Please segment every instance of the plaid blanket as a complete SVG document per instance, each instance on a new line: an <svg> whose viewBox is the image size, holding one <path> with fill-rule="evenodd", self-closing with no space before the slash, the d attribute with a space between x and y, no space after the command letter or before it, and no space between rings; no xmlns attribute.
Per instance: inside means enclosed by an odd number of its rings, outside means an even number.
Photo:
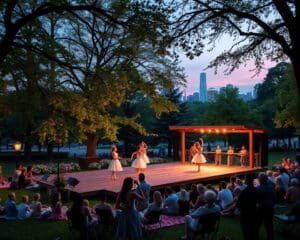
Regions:
<svg viewBox="0 0 300 240"><path fill-rule="evenodd" d="M158 223L152 224L142 224L142 226L144 229L149 231L159 229L160 227L161 226L161 228L170 227L175 225L184 224L185 222L185 218L182 216L173 216L161 215L160 218L161 225L160 226Z"/></svg>

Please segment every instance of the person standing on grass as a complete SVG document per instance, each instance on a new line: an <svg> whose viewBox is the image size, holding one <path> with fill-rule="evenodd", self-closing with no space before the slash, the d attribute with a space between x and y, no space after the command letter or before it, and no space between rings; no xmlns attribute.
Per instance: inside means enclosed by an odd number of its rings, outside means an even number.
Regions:
<svg viewBox="0 0 300 240"><path fill-rule="evenodd" d="M114 145L113 147L112 145L111 152L112 160L110 162L108 169L109 170L112 172L111 177L111 178L114 182L117 179L116 172L120 171L124 171L123 170L122 166L119 160L120 158L117 151L117 147Z"/></svg>
<svg viewBox="0 0 300 240"><path fill-rule="evenodd" d="M245 179L245 183L247 186L240 194L236 205L240 212L240 222L242 230L244 240L258 240L258 222L257 205L259 201L259 193L258 189L253 185L254 177L252 174L247 174Z"/></svg>

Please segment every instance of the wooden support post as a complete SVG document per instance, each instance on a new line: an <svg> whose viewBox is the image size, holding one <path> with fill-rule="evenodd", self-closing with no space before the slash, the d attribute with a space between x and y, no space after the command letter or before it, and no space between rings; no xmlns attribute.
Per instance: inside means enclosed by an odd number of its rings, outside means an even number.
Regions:
<svg viewBox="0 0 300 240"><path fill-rule="evenodd" d="M254 166L254 156L253 141L253 130L250 130L249 135L249 162L250 168L253 168Z"/></svg>
<svg viewBox="0 0 300 240"><path fill-rule="evenodd" d="M185 142L185 131L181 131L181 163L184 164L185 164L186 157L185 146L186 145Z"/></svg>

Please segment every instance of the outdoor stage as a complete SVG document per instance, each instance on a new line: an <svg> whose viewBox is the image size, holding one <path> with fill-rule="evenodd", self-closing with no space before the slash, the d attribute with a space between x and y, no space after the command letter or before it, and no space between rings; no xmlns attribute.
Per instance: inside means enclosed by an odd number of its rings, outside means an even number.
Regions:
<svg viewBox="0 0 300 240"><path fill-rule="evenodd" d="M149 165L145 171L146 181L152 186L152 190L162 189L167 186L178 186L182 183L188 184L195 183L206 183L211 181L228 180L231 175L242 175L246 173L255 172L262 170L261 168L255 168L235 166L228 166L224 165L220 166L216 166L213 164L201 164L201 172L197 172L197 166L188 163L186 164L182 164L178 162L173 162L171 163L166 163ZM74 187L67 186L66 189L80 194L83 196L90 196L99 194L100 191L106 191L111 194L116 194L120 191L122 184L124 178L129 177L138 178L138 175L133 167L125 167L123 172L118 172L116 181L111 180L111 171L107 170L99 170L65 173L63 175L65 179L72 177L79 180L79 184ZM53 186L53 180L56 174L52 174L46 181L42 181L40 177L35 178L39 184L43 186L49 187Z"/></svg>

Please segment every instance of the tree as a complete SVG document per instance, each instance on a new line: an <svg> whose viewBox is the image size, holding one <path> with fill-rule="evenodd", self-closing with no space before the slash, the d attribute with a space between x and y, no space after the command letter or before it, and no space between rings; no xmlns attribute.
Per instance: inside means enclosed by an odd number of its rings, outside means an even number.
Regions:
<svg viewBox="0 0 300 240"><path fill-rule="evenodd" d="M208 67L212 67L216 69L224 64L227 68L225 72L228 74L243 64L246 64L250 59L254 59L257 73L262 69L265 59L279 61L288 58L291 62L294 72L298 90L298 94L300 94L300 36L297 27L300 16L300 2L296 0L254 0L232 1L206 0L186 0L184 1L178 1L176 8L180 11L175 13L174 18L177 18L173 23L173 37L178 45L185 51L187 56L192 58L201 54L207 46L214 48L218 40L223 36L231 36L235 43L227 50L222 53L210 63ZM172 4L174 7L174 0Z"/></svg>
<svg viewBox="0 0 300 240"><path fill-rule="evenodd" d="M82 23L81 21L65 20L65 34L59 37L59 42L68 52L72 59L75 59L77 68L63 69L65 74L59 82L59 91L49 100L52 111L51 118L47 119L39 129L40 136L43 141L48 140L56 141L57 137L64 140L71 134L79 141L87 141L87 157L94 157L96 153L96 147L99 137L116 141L121 126L129 125L141 134L146 134L145 129L136 120L136 116L117 115L115 109L119 107L134 94L138 92L147 96L151 107L159 114L177 109L175 105L159 94L159 89L164 89L172 84L176 85L185 82L175 62L166 56L162 42L163 34L166 22L163 14L152 10L148 10L126 1L117 2L113 1L111 5L107 4L107 8L114 12L114 16L122 19L135 12L131 27L125 29L118 24L83 13L77 14L77 18L87 20Z"/></svg>
<svg viewBox="0 0 300 240"><path fill-rule="evenodd" d="M170 91L163 93L169 100L175 104L176 104L178 110L174 111L170 111L169 113L163 113L157 120L155 124L155 129L154 133L157 135L154 139L154 142L157 143L166 142L168 145L168 156L171 157L171 151L173 146L174 152L176 152L174 140L177 138L175 136L174 138L174 133L169 130L169 126L174 125L186 125L189 118L188 119L187 112L187 106L185 102L181 102L182 93L179 89L174 87L170 89Z"/></svg>
<svg viewBox="0 0 300 240"><path fill-rule="evenodd" d="M235 87L226 87L217 95L216 101L208 103L205 110L204 114L200 120L202 124L207 125L234 125L249 124L251 121L253 126L253 121L250 117L250 112L248 107L246 103L238 96L239 90Z"/></svg>
<svg viewBox="0 0 300 240"><path fill-rule="evenodd" d="M0 67L6 59L9 53L16 48L29 50L48 58L52 61L54 61L63 66L67 67L71 67L68 63L63 61L56 55L50 54L46 49L39 45L33 44L24 45L20 40L22 37L21 30L25 27L32 24L35 21L50 15L58 15L62 16L63 13L67 13L71 15L76 19L82 20L84 22L84 20L79 18L77 14L79 12L88 12L99 18L103 18L121 25L126 26L126 22L122 20L116 19L113 16L114 12L110 12L100 3L103 1L90 1L86 0L80 1L52 1L40 2L29 0L25 0L21 2L14 0L9 1L1 1L0 6Z"/></svg>
<svg viewBox="0 0 300 240"><path fill-rule="evenodd" d="M288 128L292 127L296 129L296 133L300 136L300 98L297 93L293 74L291 68L287 68L286 74L282 80L278 85L276 89L276 98L278 106L274 120L276 127L281 128Z"/></svg>

